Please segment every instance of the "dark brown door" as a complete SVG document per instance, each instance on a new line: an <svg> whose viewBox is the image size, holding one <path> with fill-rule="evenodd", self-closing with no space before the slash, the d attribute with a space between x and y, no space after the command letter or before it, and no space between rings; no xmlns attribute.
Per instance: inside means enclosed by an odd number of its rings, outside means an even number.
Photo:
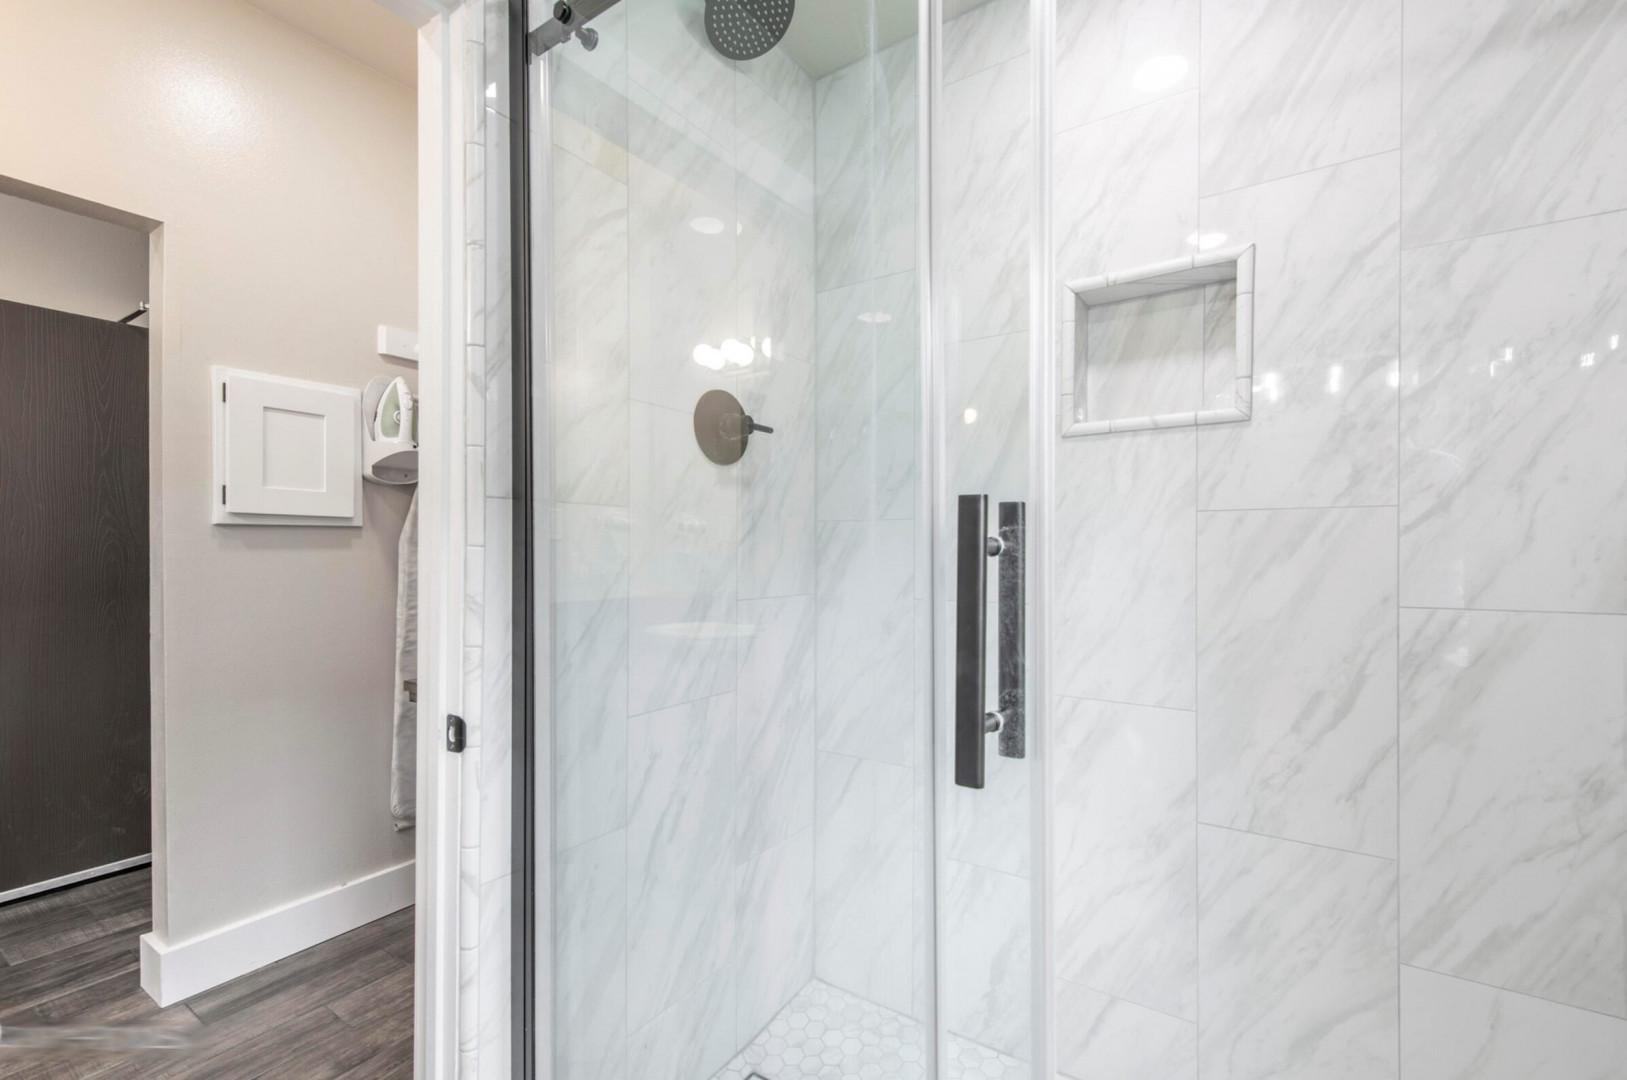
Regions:
<svg viewBox="0 0 1627 1080"><path fill-rule="evenodd" d="M0 893L147 853L150 849L147 332L143 329L0 300Z"/></svg>

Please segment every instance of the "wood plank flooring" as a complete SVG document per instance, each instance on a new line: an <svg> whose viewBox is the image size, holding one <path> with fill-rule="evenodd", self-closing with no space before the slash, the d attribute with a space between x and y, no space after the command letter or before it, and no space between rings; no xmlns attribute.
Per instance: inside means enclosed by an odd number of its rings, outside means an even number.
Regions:
<svg viewBox="0 0 1627 1080"><path fill-rule="evenodd" d="M150 928L150 870L143 869L0 906L0 1030L59 1026L143 1028L188 1038L187 1048L137 1051L78 1050L50 1052L0 1045L0 1076L8 1080L198 1080L227 1077L237 1080L401 1080L412 1074L413 974L413 911L411 907L163 1010L140 989L138 936Z"/></svg>

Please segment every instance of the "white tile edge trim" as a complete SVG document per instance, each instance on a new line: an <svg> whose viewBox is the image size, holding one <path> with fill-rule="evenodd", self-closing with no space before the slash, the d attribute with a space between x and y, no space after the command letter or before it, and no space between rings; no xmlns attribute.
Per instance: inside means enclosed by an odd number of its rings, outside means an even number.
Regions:
<svg viewBox="0 0 1627 1080"><path fill-rule="evenodd" d="M1236 285L1235 316L1236 324L1234 378L1235 404L1231 407L1154 415L1087 421L1072 418L1073 404L1077 397L1077 387L1067 386L1071 392L1060 395L1061 438L1072 438L1135 431L1198 426L1247 421L1252 416L1253 348L1254 243L1138 267L1134 270L1071 280L1065 286L1077 302L1085 303L1082 294L1155 279L1189 270L1235 262ZM1059 357L1058 368L1066 375L1070 357ZM1171 288L1190 287L1192 283L1175 282ZM1080 371L1075 365L1074 376L1077 380Z"/></svg>
<svg viewBox="0 0 1627 1080"><path fill-rule="evenodd" d="M263 912L211 932L179 942L165 943L152 931L140 937L140 982L143 990L161 1006L171 1005L413 904L415 862L410 860Z"/></svg>
<svg viewBox="0 0 1627 1080"><path fill-rule="evenodd" d="M4 903L144 865L151 864L152 857L149 853L74 872L51 879L17 887L0 893L0 903Z"/></svg>

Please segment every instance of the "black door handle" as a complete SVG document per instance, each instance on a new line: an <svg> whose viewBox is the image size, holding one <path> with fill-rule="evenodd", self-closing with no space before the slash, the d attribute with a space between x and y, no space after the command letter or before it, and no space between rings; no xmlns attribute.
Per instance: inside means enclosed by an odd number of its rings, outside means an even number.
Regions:
<svg viewBox="0 0 1627 1080"><path fill-rule="evenodd" d="M955 744L955 784L979 790L985 786L986 735L999 732L998 749L1002 756L1020 758L1026 755L1024 695L1025 665L1025 605L1024 582L1025 503L1003 501L999 506L999 534L988 535L988 496L977 494L958 497L957 542ZM999 558L997 710L986 711L985 663L987 574L986 559Z"/></svg>

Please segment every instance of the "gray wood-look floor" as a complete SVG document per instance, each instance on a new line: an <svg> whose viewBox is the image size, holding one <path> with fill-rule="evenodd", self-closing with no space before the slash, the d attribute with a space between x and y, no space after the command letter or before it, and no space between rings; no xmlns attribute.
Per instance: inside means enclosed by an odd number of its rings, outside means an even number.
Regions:
<svg viewBox="0 0 1627 1080"><path fill-rule="evenodd" d="M208 1078L303 1080L395 1080L412 1076L413 910L406 909L173 1006L161 1009L139 988L138 936L150 928L150 872L145 868L0 907L0 1029L131 1026L186 1035L190 1044L184 1049L129 1051L79 1050L50 1052L0 1046L0 1076L8 1080L174 1080Z"/></svg>

